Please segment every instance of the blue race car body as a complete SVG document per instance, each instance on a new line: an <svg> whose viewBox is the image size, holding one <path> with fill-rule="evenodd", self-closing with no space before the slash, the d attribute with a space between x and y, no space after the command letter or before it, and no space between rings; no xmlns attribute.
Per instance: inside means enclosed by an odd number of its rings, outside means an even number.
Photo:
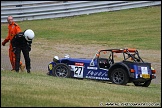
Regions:
<svg viewBox="0 0 162 108"><path fill-rule="evenodd" d="M109 49L107 50L100 50L96 53L92 59L78 58L70 58L69 56L65 56L64 58L59 59L54 57L53 61L48 64L48 69L49 73L47 74L52 75L58 77L80 78L94 79L99 80L105 80L110 81L116 84L126 85L129 82L133 82L135 86L142 86L147 87L151 84L151 80L156 78L156 74L154 69L151 67L151 63L144 62L139 55L138 51L135 49ZM115 57L118 56L114 54L120 54L123 56ZM123 59L121 60L118 59Z"/></svg>

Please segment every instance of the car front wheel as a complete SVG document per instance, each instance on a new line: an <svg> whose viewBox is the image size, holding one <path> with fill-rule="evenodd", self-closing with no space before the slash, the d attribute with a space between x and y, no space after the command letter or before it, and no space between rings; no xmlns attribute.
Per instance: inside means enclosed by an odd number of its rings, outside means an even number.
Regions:
<svg viewBox="0 0 162 108"><path fill-rule="evenodd" d="M59 77L63 77L68 78L70 77L70 71L71 73L70 69L67 65L63 63L58 63L60 64L56 64L53 68L52 72L53 76Z"/></svg>
<svg viewBox="0 0 162 108"><path fill-rule="evenodd" d="M121 68L116 68L118 69L114 69L111 74L110 77L110 79L113 83L122 85L126 85L128 83L129 79L128 75L125 70Z"/></svg>

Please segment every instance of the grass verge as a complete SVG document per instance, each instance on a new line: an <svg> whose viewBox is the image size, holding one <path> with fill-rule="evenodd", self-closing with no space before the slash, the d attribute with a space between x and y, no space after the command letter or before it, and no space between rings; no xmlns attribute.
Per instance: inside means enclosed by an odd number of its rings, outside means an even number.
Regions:
<svg viewBox="0 0 162 108"><path fill-rule="evenodd" d="M46 107L50 106L57 107L86 107L84 106L91 107L96 106L98 107L100 103L106 104L107 103L149 103L156 104L156 106L161 106L161 85L159 84L152 84L148 87L137 87L131 84L131 83L126 86L112 84L108 82L103 82L91 80L81 80L66 78L59 78L51 76L47 76L43 74L45 73L39 72L34 72L30 74L24 73L17 73L9 71L2 71L1 74L1 106L4 107L10 107L8 106L17 107L29 107L33 106L38 107Z"/></svg>
<svg viewBox="0 0 162 108"><path fill-rule="evenodd" d="M130 9L118 11L110 12L105 12L87 15L83 15L79 16L62 18L52 19L35 20L31 21L26 21L16 22L21 26L22 30L24 30L29 28L33 30L36 34L35 39L43 38L44 39L50 40L54 43L58 43L79 44L84 44L82 45L89 44L99 44L106 45L110 47L131 47L139 49L147 49L160 50L161 48L161 6L155 6L153 7L149 7ZM1 36L4 38L7 34L7 24L2 24L1 27Z"/></svg>

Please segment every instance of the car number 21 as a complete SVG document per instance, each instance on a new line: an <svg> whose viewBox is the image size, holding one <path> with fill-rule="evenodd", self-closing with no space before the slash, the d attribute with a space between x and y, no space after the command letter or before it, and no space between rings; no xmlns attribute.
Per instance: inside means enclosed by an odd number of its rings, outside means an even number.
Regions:
<svg viewBox="0 0 162 108"><path fill-rule="evenodd" d="M83 66L75 66L74 69L74 77L81 78L83 78Z"/></svg>

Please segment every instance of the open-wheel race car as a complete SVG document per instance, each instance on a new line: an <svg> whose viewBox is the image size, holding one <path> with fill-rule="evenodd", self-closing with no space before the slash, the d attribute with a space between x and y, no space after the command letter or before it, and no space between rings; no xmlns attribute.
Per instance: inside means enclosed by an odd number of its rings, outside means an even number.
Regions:
<svg viewBox="0 0 162 108"><path fill-rule="evenodd" d="M60 59L59 58L58 56L54 56L53 61L48 64L48 75L57 76L55 77L74 78L78 78L85 79L83 78L90 79L101 80L110 81L113 83L121 85L125 85L128 83L134 83L135 86L140 86L147 87L151 84L151 80L156 78L156 71L151 65L151 63L145 62L141 58L137 49L123 48L125 49L109 49L101 50L97 51L97 52L92 59L80 58L72 58L68 55L65 55L65 57Z"/></svg>

